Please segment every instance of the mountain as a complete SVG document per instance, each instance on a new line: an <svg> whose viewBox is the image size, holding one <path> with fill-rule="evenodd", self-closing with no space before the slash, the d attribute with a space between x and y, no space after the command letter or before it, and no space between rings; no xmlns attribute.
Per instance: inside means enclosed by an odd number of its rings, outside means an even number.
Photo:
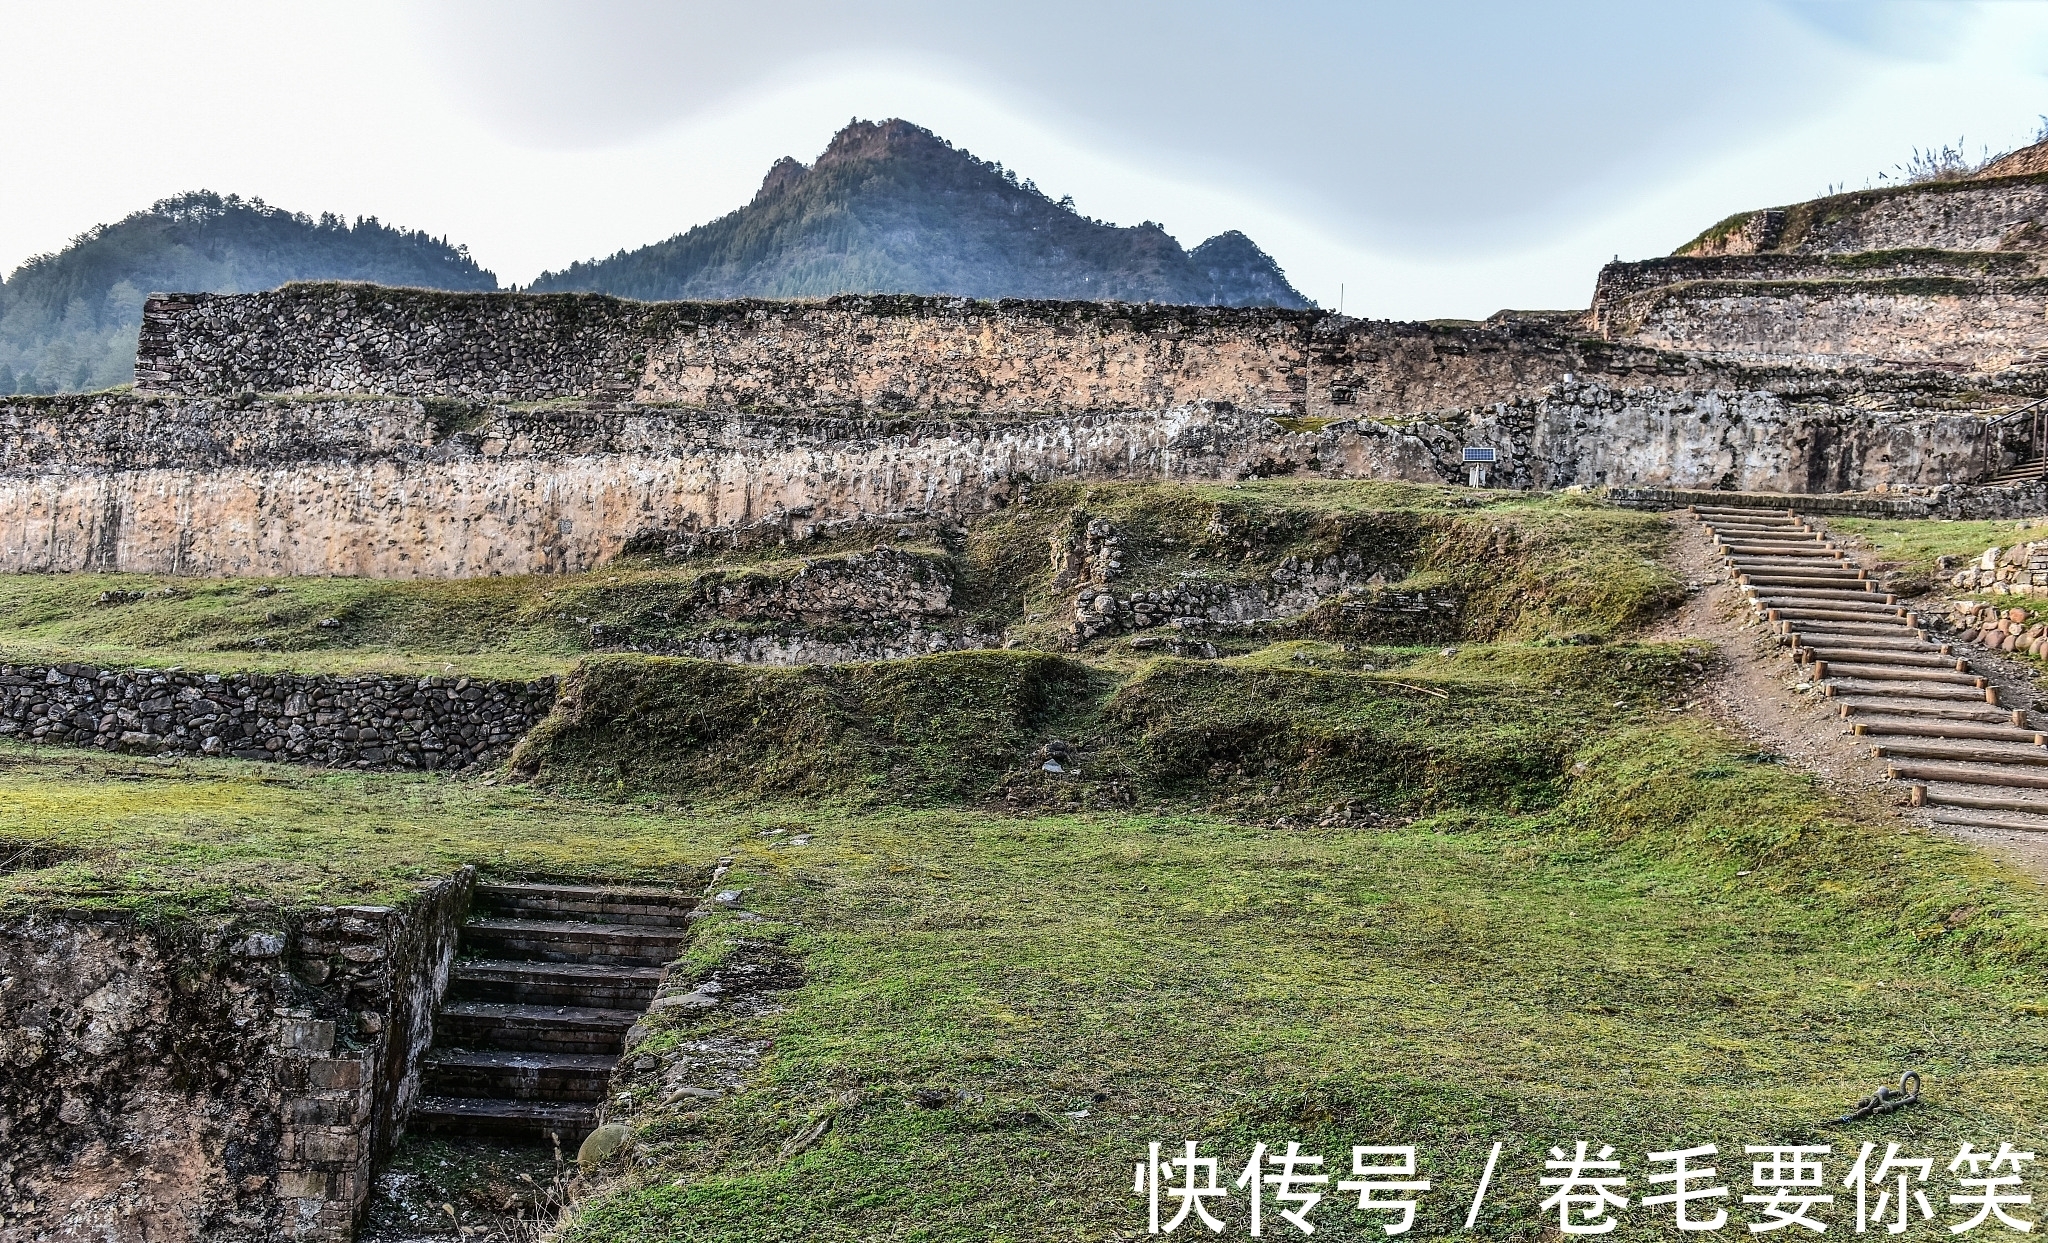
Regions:
<svg viewBox="0 0 2048 1243"><path fill-rule="evenodd" d="M419 232L390 227L372 217L350 224L328 213L316 218L248 200L201 191L171 198L79 236L61 252L31 259L0 283L0 393L92 390L130 380L143 296L152 291L239 292L267 289L291 280L352 280L456 290L495 290L496 278L473 262L466 249Z"/></svg>
<svg viewBox="0 0 2048 1243"><path fill-rule="evenodd" d="M534 291L594 291L647 300L822 296L850 292L949 294L980 298L1036 298L1308 307L1272 259L1240 232L1227 232L1187 251L1158 224L1116 227L1078 215L1068 199L1056 202L1009 170L981 160L906 121L852 122L809 167L786 157L771 168L748 206L659 243L544 274L530 286Z"/></svg>

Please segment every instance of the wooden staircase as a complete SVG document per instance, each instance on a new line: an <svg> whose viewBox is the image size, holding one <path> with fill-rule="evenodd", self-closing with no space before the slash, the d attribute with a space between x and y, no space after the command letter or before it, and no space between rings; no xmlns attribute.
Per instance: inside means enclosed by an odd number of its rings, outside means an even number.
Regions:
<svg viewBox="0 0 2048 1243"><path fill-rule="evenodd" d="M471 918L463 925L448 990L436 1014L434 1042L424 1059L422 1093L412 1109L409 1130L556 1141L571 1151L594 1126L628 1031L654 999L668 963L680 955L688 939L686 920L698 897L663 889L531 884L481 884L476 889Z"/></svg>
<svg viewBox="0 0 2048 1243"><path fill-rule="evenodd" d="M1911 803L1939 824L2048 832L2048 734L2024 711L1999 705L1999 691L1950 645L1925 630L1912 610L1884 592L1831 539L1793 512L1700 506L1691 508L1752 605L1803 663L1856 735L1867 739L1891 777L1908 785Z"/></svg>

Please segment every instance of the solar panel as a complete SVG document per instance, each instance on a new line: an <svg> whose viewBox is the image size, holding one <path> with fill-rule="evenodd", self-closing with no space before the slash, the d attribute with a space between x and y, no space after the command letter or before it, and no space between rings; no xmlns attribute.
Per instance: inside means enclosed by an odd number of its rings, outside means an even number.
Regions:
<svg viewBox="0 0 2048 1243"><path fill-rule="evenodd" d="M1490 447L1468 447L1463 448L1463 460L1467 463L1493 463L1497 460L1495 448Z"/></svg>

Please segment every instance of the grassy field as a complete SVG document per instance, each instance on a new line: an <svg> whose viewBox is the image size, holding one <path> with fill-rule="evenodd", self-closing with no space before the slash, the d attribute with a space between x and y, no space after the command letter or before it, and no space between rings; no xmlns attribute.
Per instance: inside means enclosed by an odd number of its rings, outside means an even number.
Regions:
<svg viewBox="0 0 2048 1243"><path fill-rule="evenodd" d="M768 1016L675 1024L648 1051L721 1036L771 1041L773 1052L748 1090L707 1107L642 1108L636 1159L568 1234L580 1243L652 1240L1103 1239L1142 1235L1146 1216L1130 1180L1147 1142L1199 1139L1233 1176L1257 1141L1343 1158L1351 1144L1414 1143L1440 1192L1425 1198L1419 1237L1456 1233L1490 1143L1507 1146L1480 1237L1538 1238L1542 1151L1576 1139L1615 1145L1640 1195L1646 1151L1718 1142L1724 1171L1746 1183L1740 1145L1897 1139L1946 1161L1961 1141L2041 1143L2048 1102L2048 910L2035 890L1955 845L1835 816L1809 782L1690 723L1634 730L1585 750L1569 797L1548 813L1511 817L1464 806L1391 829L1272 829L1201 816L990 817L946 809L839 820L789 817L812 836L802 849L755 839L728 880L769 923L716 925L694 954L707 971L722 955L787 955L803 977ZM1928 1078L1928 1104L1890 1118L1834 1129L1822 1123L1910 1065ZM1386 1237L1338 1196L1316 1211L1319 1237ZM1638 1207L1616 1237L1668 1234ZM827 1117L830 1129L807 1152L786 1151ZM1244 1238L1241 1192L1223 1213Z"/></svg>
<svg viewBox="0 0 2048 1243"><path fill-rule="evenodd" d="M1932 583L1938 558L1945 556L1974 559L1992 547L2006 548L2018 542L2048 538L2048 519L1957 521L1830 518L1827 522L1829 529L1861 538L1873 548L1881 560L1895 565L1897 572Z"/></svg>
<svg viewBox="0 0 2048 1243"><path fill-rule="evenodd" d="M1466 598L1465 635L1484 640L1618 634L1670 602L1678 585L1656 560L1670 535L1662 519L1608 508L1578 497L1495 493L1480 501L1459 490L1395 484L1274 480L1236 485L1041 487L1024 503L903 543L906 550L942 563L954 580L954 617L934 624L1006 630L1019 647L1060 650L1071 587L1056 588L1049 549L1097 516L1115 524L1125 540L1122 592L1193 580L1260 584L1285 561L1357 554L1421 585L1453 584ZM709 553L672 562L656 554L635 555L588 574L439 581L382 581L342 578L198 579L126 574L0 575L0 661L64 661L216 671L376 672L524 678L563 673L592 651L632 644L656 647L714 633L791 633L791 623L723 616L703 602L712 586L736 578L786 579L812 560L863 551L878 537L866 536Z"/></svg>
<svg viewBox="0 0 2048 1243"><path fill-rule="evenodd" d="M176 765L0 747L0 840L82 848L73 861L0 877L0 900L193 912L256 896L282 902L374 900L464 861L497 873L683 879L723 853L739 857L727 882L764 921L711 920L688 960L700 972L748 956L787 962L790 987L762 1015L673 1025L640 1052L728 1035L773 1047L746 1090L703 1108L641 1107L632 1159L606 1170L569 1237L575 1240L1127 1239L1144 1231L1130 1170L1147 1142L1197 1140L1231 1166L1260 1141L1340 1155L1353 1143L1414 1143L1439 1191L1423 1199L1422 1238L1455 1231L1490 1143L1507 1146L1481 1237L1536 1238L1542 1150L1578 1138L1615 1145L1640 1195L1644 1152L1686 1143L1898 1141L1945 1160L1961 1141L2048 1143L2048 908L2037 887L1940 838L1845 819L1808 780L1686 718L1637 724L1564 756L1561 797L1521 815L1462 797L1408 823L1288 828L1190 811L1002 815L967 807L837 809L806 801L732 802L680 814L644 797L612 800L448 778L345 776L213 760ZM1928 1103L1892 1117L1835 1129L1821 1124L1910 1065L1927 1076ZM1385 1237L1335 1197L1314 1215L1326 1238ZM1617 1237L1654 1238L1662 1228L1635 1208ZM784 1151L828 1115L831 1127L805 1152ZM1242 1238L1243 1195L1223 1211Z"/></svg>
<svg viewBox="0 0 2048 1243"><path fill-rule="evenodd" d="M1548 1238L1536 1180L1550 1145L1612 1144L1639 1198L1649 1151L1712 1142L1735 1197L1750 1191L1744 1143L1833 1143L1832 1182L1865 1139L1935 1158L1937 1220L1908 1237L1948 1238L1943 1167L1961 1142L2048 1144L2048 903L2039 886L1942 837L1849 817L1814 782L1687 712L1710 653L1626 637L1674 596L1662 521L1560 496L1466 505L1450 490L1277 482L1238 488L1051 490L932 546L958 568L965 611L1015 618L1022 648L831 668L761 669L631 655L582 656L591 622L627 627L703 572L780 572L787 549L719 565L628 563L590 577L445 585L314 580L208 586L103 609L112 577L7 580L0 593L0 651L333 669L444 661L476 673L572 670L558 711L504 767L453 775L340 773L237 761L141 759L0 743L0 909L89 906L159 919L389 898L467 862L494 876L694 883L722 856L742 908L701 922L683 969L767 981L744 1005L664 1013L621 1073L634 1146L590 1176L571 1242L1131 1239L1146 1231L1131 1175L1148 1142L1200 1141L1232 1179L1255 1143L1299 1142L1342 1178L1352 1144L1415 1143L1430 1180L1415 1238L1456 1234L1491 1143L1505 1148L1476 1238ZM1123 531L1133 586L1199 573L1266 574L1279 560L1358 552L1461 590L1467 637L1442 649L1291 638L1220 660L1183 660L1123 647L1057 653L1030 619L1054 602L1046 548L1091 515ZM665 1096L665 1067L732 1041L764 1052L742 1089L714 1101ZM1909 1067L1926 1075L1926 1102L1894 1116L1836 1127L1826 1122ZM1384 1238L1383 1224L1331 1188L1313 1216L1320 1238ZM303 647L252 650L235 638L286 604ZM1981 531L1868 531L1904 560ZM1669 1237L1669 1221L1636 1206L1612 1238ZM1042 746L1057 737L1079 760L1048 774ZM1267 1237L1299 1237L1268 1201ZM1220 1209L1244 1238L1244 1192ZM1752 1211L1730 1200L1732 1237ZM1850 1231L1843 1198L1824 1218Z"/></svg>
<svg viewBox="0 0 2048 1243"><path fill-rule="evenodd" d="M687 882L708 869L727 839L703 832L660 802L625 803L507 786L485 771L460 776L331 772L299 766L226 760L160 761L9 742L0 744L0 910L41 904L134 911L160 917L256 907L391 901L467 862L503 874ZM48 867L11 871L9 859L26 848L71 856Z"/></svg>

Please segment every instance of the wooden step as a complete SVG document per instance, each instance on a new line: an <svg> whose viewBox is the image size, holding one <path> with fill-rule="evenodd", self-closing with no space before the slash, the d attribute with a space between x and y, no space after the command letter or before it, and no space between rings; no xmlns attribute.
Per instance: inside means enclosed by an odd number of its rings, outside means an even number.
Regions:
<svg viewBox="0 0 2048 1243"><path fill-rule="evenodd" d="M465 954L498 959L524 958L550 962L583 962L662 967L678 956L691 936L686 928L585 922L564 920L499 919L472 919L461 927L460 944Z"/></svg>
<svg viewBox="0 0 2048 1243"><path fill-rule="evenodd" d="M1834 616L1809 620L1858 620L1873 621L1893 619L1903 623L1907 609L1897 605L1885 603L1873 593L1863 601L1834 598L1823 599L1790 597L1773 593L1759 593L1750 603L1768 616L1773 613L1793 615L1810 612L1829 614Z"/></svg>
<svg viewBox="0 0 2048 1243"><path fill-rule="evenodd" d="M1873 746L1872 753L1876 758L1921 759L1990 764L2048 767L2048 747L2039 747L2029 743L2002 749L1983 743L1972 745L1934 741L1888 740Z"/></svg>
<svg viewBox="0 0 2048 1243"><path fill-rule="evenodd" d="M1831 699L1838 695L1861 700L1928 700L1987 705L1997 705L1995 688L1980 689L1969 686L1875 678L1835 682L1823 687L1823 695Z"/></svg>
<svg viewBox="0 0 2048 1243"><path fill-rule="evenodd" d="M1744 586L1751 601L1769 607L1771 601L1783 601L1776 607L1799 608L1814 608L1832 611L1905 613L1909 609L1887 593L1874 590L1866 591L1852 584L1835 587L1798 588L1765 584Z"/></svg>
<svg viewBox="0 0 2048 1243"><path fill-rule="evenodd" d="M1717 544L1718 548L1731 559L1754 563L1759 559L1767 558L1774 561L1843 560L1846 555L1839 550L1823 543L1798 543L1789 541L1781 544Z"/></svg>
<svg viewBox="0 0 2048 1243"><path fill-rule="evenodd" d="M1988 685L1983 677L1969 673L1894 664L1874 664L1867 661L1836 661L1828 659L1816 659L1810 676L1819 681L1832 678L1877 682L1922 682L1985 689Z"/></svg>
<svg viewBox="0 0 2048 1243"><path fill-rule="evenodd" d="M1782 636L1788 644L1801 653L1816 653L1820 659L1844 659L1847 653L1865 652L1880 657L1916 657L1951 667L1967 664L1966 660L1955 655L1948 645L1932 643L1918 637L1919 631L1903 630L1886 633L1854 633L1816 632L1800 630ZM1814 658L1803 654L1801 660Z"/></svg>
<svg viewBox="0 0 2048 1243"><path fill-rule="evenodd" d="M1865 622L1831 621L1803 621L1795 623L1774 623L1781 637L1796 638L1838 636L1849 638L1871 637L1889 640L1910 639L1924 643L1931 642L1927 630L1906 626L1902 618L1892 621L1873 620Z"/></svg>
<svg viewBox="0 0 2048 1243"><path fill-rule="evenodd" d="M1919 717L1876 717L1854 719L1852 733L1861 736L1977 740L2036 746L2048 751L2048 733L2001 725L1964 723Z"/></svg>
<svg viewBox="0 0 2048 1243"><path fill-rule="evenodd" d="M2010 767L1992 765L1952 764L1921 761L1889 763L1887 768L1891 776L1898 780L1931 785L1935 783L2031 790L2048 790L2048 772L2021 771Z"/></svg>
<svg viewBox="0 0 2048 1243"><path fill-rule="evenodd" d="M1968 700L1935 698L1927 695L1875 694L1847 690L1828 696L1830 702L1836 704L1842 717L1860 719L1872 716L1895 716L1903 718L1909 713L1916 719L1971 722L2012 726L2023 714L1987 703L1979 696Z"/></svg>
<svg viewBox="0 0 2048 1243"><path fill-rule="evenodd" d="M1830 667L1837 665L1881 665L1887 668L1912 669L1938 669L1953 673L1968 673L1967 662L1926 648L1887 648L1838 646L1830 641L1819 644L1799 643L1796 648L1802 661L1826 662Z"/></svg>
<svg viewBox="0 0 2048 1243"><path fill-rule="evenodd" d="M621 888L523 883L478 884L475 891L477 906L510 918L549 918L585 922L681 927L700 899L666 888Z"/></svg>
<svg viewBox="0 0 2048 1243"><path fill-rule="evenodd" d="M415 1101L408 1122L408 1130L427 1133L533 1139L553 1139L566 1152L573 1153L597 1123L597 1106L589 1102L545 1102L424 1096Z"/></svg>
<svg viewBox="0 0 2048 1243"><path fill-rule="evenodd" d="M2048 816L2048 801L2023 790L2001 793L1978 786L1924 783L1914 786L1915 805L1942 806L1994 812L2014 812L2031 815Z"/></svg>
<svg viewBox="0 0 2048 1243"><path fill-rule="evenodd" d="M1750 516L1795 522L1800 520L1796 512L1788 508L1773 508L1741 506L1695 506L1688 506L1688 512L1700 516L1716 515L1727 516Z"/></svg>
<svg viewBox="0 0 2048 1243"><path fill-rule="evenodd" d="M1736 574L1737 582L1752 588L1773 587L1806 587L1841 590L1854 593L1878 594L1878 584L1857 572L1817 572L1776 574L1761 572Z"/></svg>
<svg viewBox="0 0 2048 1243"><path fill-rule="evenodd" d="M1841 621L1847 622L1880 620L1887 616L1897 617L1901 626L1916 629L1916 620L1910 614L1896 608L1887 606L1873 606L1868 609L1831 609L1816 605L1799 607L1772 607L1764 610L1765 619L1772 622Z"/></svg>
<svg viewBox="0 0 2048 1243"><path fill-rule="evenodd" d="M1926 813L1929 819L1938 824L1969 828L2048 833L2048 805L2044 805L2040 812L2032 815L2018 811L1994 812L1975 811L1952 805L1929 803Z"/></svg>

